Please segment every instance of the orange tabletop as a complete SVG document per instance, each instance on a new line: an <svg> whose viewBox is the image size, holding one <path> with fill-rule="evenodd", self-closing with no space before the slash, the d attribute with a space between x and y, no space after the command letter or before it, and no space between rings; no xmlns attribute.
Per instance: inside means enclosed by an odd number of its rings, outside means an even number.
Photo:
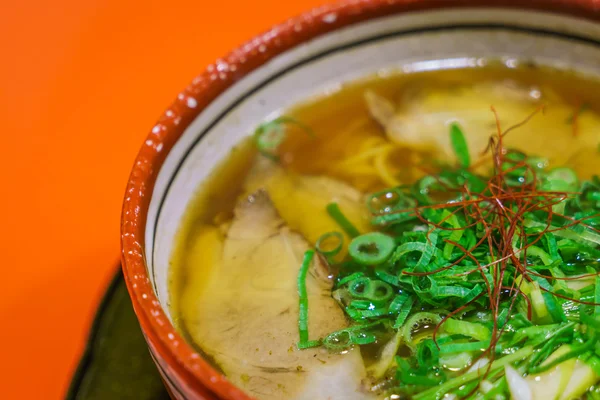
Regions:
<svg viewBox="0 0 600 400"><path fill-rule="evenodd" d="M101 295L116 269L119 256L119 221L121 201L132 161L144 137L158 117L186 84L210 62L255 34L324 0L251 0L216 1L188 0L171 1L139 0L13 0L0 3L0 48L2 52L0 88L0 112L3 130L0 162L2 227L2 300L0 304L0 337L3 398L62 399L84 345L88 329Z"/></svg>

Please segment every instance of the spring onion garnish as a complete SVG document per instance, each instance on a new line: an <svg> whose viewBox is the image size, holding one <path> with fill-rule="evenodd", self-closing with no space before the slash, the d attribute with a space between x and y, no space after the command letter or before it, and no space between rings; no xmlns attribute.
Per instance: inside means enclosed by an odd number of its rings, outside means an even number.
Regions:
<svg viewBox="0 0 600 400"><path fill-rule="evenodd" d="M323 345L328 349L332 351L342 351L353 345L363 345L372 343L376 341L376 337L372 334L367 332L371 329L376 327L381 324L378 321L373 323L362 324L337 331L331 333L323 339Z"/></svg>
<svg viewBox="0 0 600 400"><path fill-rule="evenodd" d="M401 188L391 188L386 190L372 194L367 201L367 206L370 212L374 214L387 213L398 210L402 210L416 206L416 201L401 190Z"/></svg>
<svg viewBox="0 0 600 400"><path fill-rule="evenodd" d="M461 335L472 338L478 340L489 340L491 335L489 328L482 324L478 323L459 320L450 318L444 321L443 327L444 331L449 334L456 334Z"/></svg>
<svg viewBox="0 0 600 400"><path fill-rule="evenodd" d="M362 265L377 265L386 261L394 251L395 245L393 238L384 234L377 232L373 232L356 237L352 240L349 246L349 254L356 262Z"/></svg>
<svg viewBox="0 0 600 400"><path fill-rule="evenodd" d="M317 251L325 256L330 263L333 257L335 257L341 250L343 246L343 235L339 232L329 232L321 236L317 241L315 247Z"/></svg>
<svg viewBox="0 0 600 400"><path fill-rule="evenodd" d="M387 303L393 295L393 290L391 286L383 281L375 280L362 277L348 283L348 292L355 298L366 300L377 307L381 306Z"/></svg>
<svg viewBox="0 0 600 400"><path fill-rule="evenodd" d="M448 380L441 385L432 388L417 394L413 398L414 400L437 399L441 399L444 394L448 393L452 390L481 377L482 373L479 369L462 374L453 379ZM526 357L530 356L533 351L531 347L527 346L520 349L495 361L488 370L492 373L504 368L504 366L509 365L513 362L518 361Z"/></svg>
<svg viewBox="0 0 600 400"><path fill-rule="evenodd" d="M483 351L489 347L490 343L489 341L481 341L477 342L470 342L454 343L444 344L440 345L439 351L441 355L447 354L468 352L479 351Z"/></svg>
<svg viewBox="0 0 600 400"><path fill-rule="evenodd" d="M300 340L297 344L298 349L303 349L320 345L320 341L309 340L308 325L308 297L306 287L306 277L315 252L312 250L307 250L304 255L304 258L300 268L297 281L297 285L299 297L299 317L298 321L299 335Z"/></svg>
<svg viewBox="0 0 600 400"><path fill-rule="evenodd" d="M338 281L338 287L342 286L356 279L357 278L363 277L365 274L362 272L356 272L349 275L348 275L344 277Z"/></svg>
<svg viewBox="0 0 600 400"><path fill-rule="evenodd" d="M393 326L395 328L393 329L398 329L403 326L407 318L411 311L414 301L413 297L408 297L403 303L401 307L399 308L397 317L395 322Z"/></svg>
<svg viewBox="0 0 600 400"><path fill-rule="evenodd" d="M596 319L600 318L600 276L596 276L595 283L595 301L596 305L594 308L594 315Z"/></svg>
<svg viewBox="0 0 600 400"><path fill-rule="evenodd" d="M328 213L338 224L351 239L361 234L356 227L347 219L340 209L338 204L334 202L327 205L326 209Z"/></svg>
<svg viewBox="0 0 600 400"><path fill-rule="evenodd" d="M542 188L548 191L556 191L573 192L577 191L579 186L579 182L576 173L572 169L565 167L560 167L552 170L546 175L544 185L543 183Z"/></svg>
<svg viewBox="0 0 600 400"><path fill-rule="evenodd" d="M325 337L321 345L332 351L340 352L350 347L368 344L381 347L373 377L377 379L385 377L385 393L420 400L438 400L444 397L478 399L510 398L515 380L506 376L506 371L518 371L520 385L563 366L560 373L571 374L576 364L591 382L600 382L600 228L600 177L582 180L574 170L563 166L550 166L546 159L504 147L503 139L512 128L502 131L499 127L488 148L490 173L481 176L481 163L473 170L465 138L459 127L453 124L450 136L457 163L432 165L434 172L409 185L387 188L367 197L366 209L371 213L372 231L361 235L347 230L345 218L335 203L327 208L343 230L352 237L346 257L332 265L332 271L338 271L332 294L346 314L350 326ZM341 233L324 233L316 247L323 255L341 246ZM570 394L574 398L600 399L600 391L591 383ZM306 308L298 326L306 326ZM308 331L300 337L308 342Z"/></svg>
<svg viewBox="0 0 600 400"><path fill-rule="evenodd" d="M468 168L471 162L467 143L464 134L460 128L456 123L452 123L450 127L450 137L451 145L454 151L460 166L463 168Z"/></svg>
<svg viewBox="0 0 600 400"><path fill-rule="evenodd" d="M285 139L288 126L294 126L298 128L309 135L314 136L312 129L295 119L287 116L282 116L262 124L254 131L254 139L256 147L261 154L273 160L277 161L279 157L276 152Z"/></svg>
<svg viewBox="0 0 600 400"><path fill-rule="evenodd" d="M589 351L593 350L597 342L597 338L594 336L584 343L573 347L572 349L566 353L543 365L540 365L531 369L529 372L532 374L538 374L547 371L556 366L567 360L577 357Z"/></svg>

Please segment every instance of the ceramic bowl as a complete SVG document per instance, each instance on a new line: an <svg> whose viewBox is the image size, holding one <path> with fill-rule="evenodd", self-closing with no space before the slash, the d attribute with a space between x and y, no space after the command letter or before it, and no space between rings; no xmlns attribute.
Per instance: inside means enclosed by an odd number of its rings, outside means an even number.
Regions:
<svg viewBox="0 0 600 400"><path fill-rule="evenodd" d="M168 269L175 236L190 199L218 161L225 157L234 145L252 132L261 121L302 100L338 88L342 83L376 73L384 74L399 70L408 72L444 68L476 68L487 58L500 58L510 69L519 59L564 69L575 69L587 74L600 75L600 3L594 0L524 0L520 1L464 0L352 0L311 10L256 37L208 67L185 88L152 129L138 155L127 186L122 215L122 253L124 273L135 310L152 355L173 398L178 399L250 399L210 365L174 330L169 312Z"/></svg>

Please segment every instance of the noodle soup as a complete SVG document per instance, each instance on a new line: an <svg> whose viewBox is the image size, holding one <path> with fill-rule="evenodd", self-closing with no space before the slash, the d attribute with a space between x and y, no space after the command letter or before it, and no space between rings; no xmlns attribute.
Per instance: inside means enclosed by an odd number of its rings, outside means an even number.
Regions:
<svg viewBox="0 0 600 400"><path fill-rule="evenodd" d="M186 339L233 383L257 399L381 399L500 398L547 399L600 398L596 386L600 372L596 331L600 326L600 288L598 284L600 181L595 176L600 144L599 83L576 75L527 64L511 70L490 61L485 68L435 71L370 78L347 86L334 93L297 106L258 127L250 139L239 144L200 189L180 229L171 274L171 310L176 326Z"/></svg>

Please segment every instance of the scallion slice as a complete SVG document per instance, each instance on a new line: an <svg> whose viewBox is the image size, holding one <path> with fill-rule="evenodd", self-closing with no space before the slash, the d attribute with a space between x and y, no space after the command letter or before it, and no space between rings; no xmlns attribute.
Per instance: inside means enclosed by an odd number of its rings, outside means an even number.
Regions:
<svg viewBox="0 0 600 400"><path fill-rule="evenodd" d="M383 263L390 257L396 246L393 238L382 233L376 232L372 232L357 237L352 240L349 246L349 255L358 263L364 265L378 265Z"/></svg>

